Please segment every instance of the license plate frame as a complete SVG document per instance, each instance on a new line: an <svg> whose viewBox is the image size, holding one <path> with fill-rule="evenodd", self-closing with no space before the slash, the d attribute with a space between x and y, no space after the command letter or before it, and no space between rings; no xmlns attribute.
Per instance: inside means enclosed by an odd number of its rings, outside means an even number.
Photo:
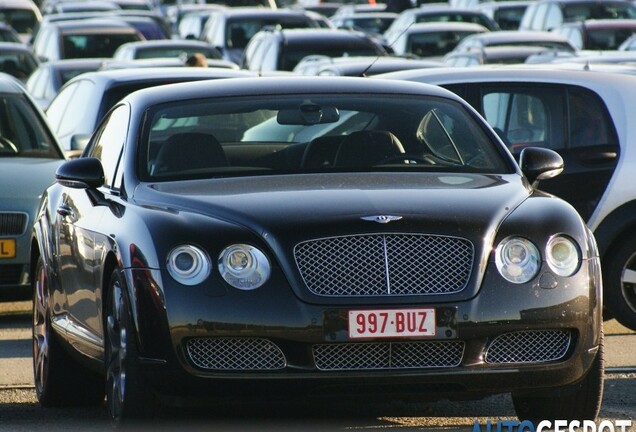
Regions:
<svg viewBox="0 0 636 432"><path fill-rule="evenodd" d="M431 307L424 308L393 308L348 310L348 337L353 340L362 339L391 338L399 339L414 338L428 338L436 336L436 309Z"/></svg>
<svg viewBox="0 0 636 432"><path fill-rule="evenodd" d="M0 238L0 259L11 259L16 257L16 239L12 238Z"/></svg>

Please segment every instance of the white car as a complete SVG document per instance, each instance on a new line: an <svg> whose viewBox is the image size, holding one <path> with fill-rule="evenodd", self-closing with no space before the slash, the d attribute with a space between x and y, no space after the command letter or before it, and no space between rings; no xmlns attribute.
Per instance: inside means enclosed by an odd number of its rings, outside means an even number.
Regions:
<svg viewBox="0 0 636 432"><path fill-rule="evenodd" d="M543 190L566 199L577 209L595 234L602 257L606 318L613 316L622 324L636 330L636 187L636 123L631 120L636 116L636 76L632 74L597 71L586 65L557 69L552 66L523 65L503 67L436 68L392 73L378 76L440 85L457 93L477 109L500 136L515 156L525 147L537 146L550 148L560 153L565 162L565 170L559 177L542 181L539 187Z"/></svg>

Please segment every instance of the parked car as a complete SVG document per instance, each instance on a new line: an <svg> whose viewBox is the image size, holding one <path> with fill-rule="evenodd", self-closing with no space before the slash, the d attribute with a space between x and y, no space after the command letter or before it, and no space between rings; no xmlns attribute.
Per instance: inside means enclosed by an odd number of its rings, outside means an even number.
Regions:
<svg viewBox="0 0 636 432"><path fill-rule="evenodd" d="M388 12L384 12L382 13L362 13L343 16L337 16L330 19L331 23L337 28L361 31L372 36L381 37L398 15L399 14Z"/></svg>
<svg viewBox="0 0 636 432"><path fill-rule="evenodd" d="M9 25L5 23L0 22L0 42L6 42L23 43L19 34Z"/></svg>
<svg viewBox="0 0 636 432"><path fill-rule="evenodd" d="M618 51L631 51L636 50L636 35L633 35L628 38L618 47Z"/></svg>
<svg viewBox="0 0 636 432"><path fill-rule="evenodd" d="M623 42L636 33L636 19L595 19L575 22L569 22L553 28L551 32L565 37L579 50L617 50Z"/></svg>
<svg viewBox="0 0 636 432"><path fill-rule="evenodd" d="M340 57L310 56L301 61L294 70L294 73L305 75L336 76L369 76L401 70L443 66L443 63L428 60L410 59L392 56L356 57Z"/></svg>
<svg viewBox="0 0 636 432"><path fill-rule="evenodd" d="M91 59L71 59L45 62L40 64L29 76L25 84L26 89L39 107L45 110L53 98L64 84L74 77L82 73L95 71L102 67L108 59L93 58Z"/></svg>
<svg viewBox="0 0 636 432"><path fill-rule="evenodd" d="M176 4L166 7L165 12L166 21L172 30L172 33L177 35L182 32L178 29L182 24L182 20L188 15L195 13L204 13L206 22L211 13L225 8L225 6L205 3L188 3L186 4ZM205 20L198 30L199 36L205 24Z"/></svg>
<svg viewBox="0 0 636 432"><path fill-rule="evenodd" d="M192 39L196 40L200 38L202 32L206 22L215 9L208 7L203 9L189 11L182 16L178 22L176 34L179 39ZM201 5L197 4L196 6L212 6L210 5Z"/></svg>
<svg viewBox="0 0 636 432"><path fill-rule="evenodd" d="M37 68L39 63L38 59L34 56L29 47L22 43L14 42L0 42L0 72L4 72L17 78L24 83L33 71Z"/></svg>
<svg viewBox="0 0 636 432"><path fill-rule="evenodd" d="M454 50L462 41L471 36L485 33L489 33L488 29L478 24L467 23L463 22L433 22L429 23L420 23L411 25L394 40L390 44L393 49L394 54L404 56L413 56L419 58L427 58L441 61L445 55Z"/></svg>
<svg viewBox="0 0 636 432"><path fill-rule="evenodd" d="M270 10L262 8L229 8L225 10L216 12L210 15L200 36L200 40L206 41L221 51L224 59L240 64L244 50L251 38L258 32L265 27L286 29L291 28L321 28L323 22L317 14L305 11L291 10Z"/></svg>
<svg viewBox="0 0 636 432"><path fill-rule="evenodd" d="M126 60L143 59L167 57L174 57L186 59L193 54L198 52L204 55L209 59L221 59L221 55L219 51L207 43L201 41L191 40L181 40L170 39L166 40L162 40L131 42L120 45L112 56L113 60Z"/></svg>
<svg viewBox="0 0 636 432"><path fill-rule="evenodd" d="M261 72L284 71L293 71L297 64L304 58L311 55L318 55L330 57L380 56L388 54L378 41L365 33L339 29L284 29L282 30L262 30L253 37L244 52L242 67L249 70Z"/></svg>
<svg viewBox="0 0 636 432"><path fill-rule="evenodd" d="M576 49L565 37L548 32L536 31L522 31L504 31L490 32L469 36L463 39L456 47L453 51L458 52L471 50L475 49L480 50L486 47L507 45L508 46L522 45L527 46L537 46L556 51L560 51L574 53Z"/></svg>
<svg viewBox="0 0 636 432"><path fill-rule="evenodd" d="M596 237L602 259L604 283L604 301L607 309L606 318L614 317L626 327L636 329L636 292L632 275L636 268L636 233L633 228L635 223L636 191L633 187L634 177L632 147L635 123L628 121L636 112L636 76L623 73L605 72L581 63L575 71L573 67L558 68L553 65L509 66L469 68L442 68L386 74L385 77L442 85L463 97L481 113L507 144L512 153L518 157L522 149L529 146L545 147L556 151L564 158L565 168L561 176L541 182L540 189L569 201L584 218Z"/></svg>
<svg viewBox="0 0 636 432"><path fill-rule="evenodd" d="M155 58L128 60L118 60L108 59L100 68L100 70L109 70L127 68L146 68L169 67L179 67L188 66L188 58L180 57L168 58L163 57L159 58ZM206 66L212 68L219 68L235 70L239 70L240 68L237 64L221 59L206 59Z"/></svg>
<svg viewBox="0 0 636 432"><path fill-rule="evenodd" d="M35 220L41 195L54 180L55 171L64 160L64 156L45 119L19 81L7 74L0 73L0 182L1 186L0 191L0 299L4 301L31 298L31 228Z"/></svg>
<svg viewBox="0 0 636 432"><path fill-rule="evenodd" d="M589 19L636 19L636 5L629 1L621 0L537 0L527 7L522 18L519 28L521 30L534 30L547 31L566 22L577 21L581 21Z"/></svg>
<svg viewBox="0 0 636 432"><path fill-rule="evenodd" d="M41 61L47 61L74 58L96 58L111 57L117 48L124 43L145 40L142 34L137 31L134 27L120 20L108 18L94 18L52 22L43 22L36 35L33 44L33 51Z"/></svg>
<svg viewBox="0 0 636 432"><path fill-rule="evenodd" d="M57 172L56 182L43 196L34 232L34 349L35 393L43 406L103 403L104 391L112 419L122 425L128 418L153 414L157 399L187 403L238 398L242 403L321 396L366 402L366 398L430 398L440 383L444 383L441 396L472 397L511 392L517 415L524 419L595 420L602 396L603 366L600 263L593 236L573 207L531 186L561 172L564 160L548 149L525 149L519 167L489 126L463 100L440 88L413 83L364 78L288 76L177 84L136 91L117 104L99 126L81 158L66 162ZM271 131L256 142L246 138L245 131L274 118Z"/></svg>
<svg viewBox="0 0 636 432"><path fill-rule="evenodd" d="M405 31L411 26L418 23L447 22L463 22L481 25L491 31L500 30L495 22L484 14L472 8L464 8L450 7L448 4L436 3L434 4L427 4L420 7L406 10L400 13L391 26L385 31L384 36L388 44L393 43Z"/></svg>
<svg viewBox="0 0 636 432"><path fill-rule="evenodd" d="M165 84L187 81L251 76L248 72L229 69L213 68L155 67L153 68L129 68L108 70L86 73L76 77L67 82L52 101L46 111L49 123L64 150L75 152L81 151L92 133L108 110L122 98L132 92L143 88Z"/></svg>
<svg viewBox="0 0 636 432"><path fill-rule="evenodd" d="M518 64L525 63L529 58L544 55L548 56L553 55L554 51L543 47L537 46L511 45L513 46L501 45L502 46L488 46L479 50L475 49L448 53L443 59L443 63L448 66L465 67L482 65L487 64Z"/></svg>
<svg viewBox="0 0 636 432"><path fill-rule="evenodd" d="M28 43L32 36L33 30L42 18L42 15L38 7L33 0L0 0L0 21L14 29L19 36L19 42Z"/></svg>
<svg viewBox="0 0 636 432"><path fill-rule="evenodd" d="M122 9L116 3L106 0L62 0L64 1L50 2L46 2L42 9L44 14L76 13L79 12L107 12Z"/></svg>
<svg viewBox="0 0 636 432"><path fill-rule="evenodd" d="M496 22L500 30L518 30L525 11L530 4L537 0L515 0L505 1L497 0L484 2L477 5L476 9Z"/></svg>

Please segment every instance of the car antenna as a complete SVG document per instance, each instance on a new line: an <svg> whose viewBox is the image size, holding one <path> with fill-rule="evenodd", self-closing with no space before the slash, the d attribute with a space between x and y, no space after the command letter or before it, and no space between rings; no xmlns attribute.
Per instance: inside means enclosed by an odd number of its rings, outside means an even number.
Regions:
<svg viewBox="0 0 636 432"><path fill-rule="evenodd" d="M407 31L409 30L412 25L416 23L416 20L413 20L410 24L403 29L393 40L388 46L389 49L393 52L394 52L393 48L393 44ZM378 61L381 56L377 55L373 61L361 72L359 76L362 77L367 77L367 74L374 64Z"/></svg>

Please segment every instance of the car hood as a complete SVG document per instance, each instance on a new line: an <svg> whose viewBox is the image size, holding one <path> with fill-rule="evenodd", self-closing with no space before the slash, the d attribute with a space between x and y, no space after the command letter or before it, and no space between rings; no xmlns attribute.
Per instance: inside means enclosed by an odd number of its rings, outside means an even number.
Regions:
<svg viewBox="0 0 636 432"><path fill-rule="evenodd" d="M3 209L8 207L18 209L35 211L39 202L41 196L45 189L55 181L55 174L57 167L64 161L60 159L27 158L13 157L8 157L4 158L0 157L0 201Z"/></svg>
<svg viewBox="0 0 636 432"><path fill-rule="evenodd" d="M529 196L530 191L516 174L502 176L467 174L360 173L356 174L317 174L220 179L184 182L156 183L147 188L148 200L156 204L160 202L174 211L189 211L210 216L243 226L263 237L270 234L290 241L356 232L397 231L453 234L483 240L484 232L493 233L503 218ZM402 218L392 223L375 223L374 216L394 216ZM143 200L143 192L136 197Z"/></svg>

